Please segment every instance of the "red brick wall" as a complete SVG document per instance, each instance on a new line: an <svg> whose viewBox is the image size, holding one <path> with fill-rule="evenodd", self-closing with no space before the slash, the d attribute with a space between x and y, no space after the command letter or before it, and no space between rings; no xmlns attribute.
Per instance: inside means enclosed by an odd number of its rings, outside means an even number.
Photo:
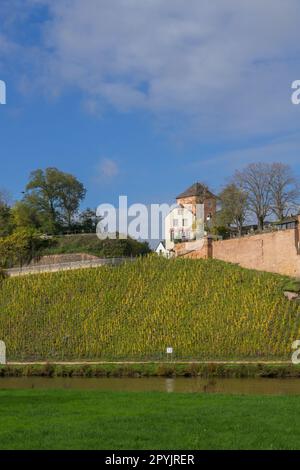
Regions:
<svg viewBox="0 0 300 470"><path fill-rule="evenodd" d="M191 258L213 258L229 262L238 264L246 268L277 273L300 278L300 225L299 228L256 235L251 235L244 237L221 241L206 241L203 247L199 250L189 253L189 243L185 244L184 248L180 255ZM185 249L186 253L184 256Z"/></svg>
<svg viewBox="0 0 300 470"><path fill-rule="evenodd" d="M187 206L191 205L192 206L192 210L195 215L196 211L196 204L204 204L204 220L205 218L205 221L210 213L213 217L215 215L216 211L216 199L214 198L208 198L203 201L200 197L192 196L194 197L179 198L177 199L177 203L183 206Z"/></svg>
<svg viewBox="0 0 300 470"><path fill-rule="evenodd" d="M212 244L212 257L218 259L240 264L243 267L272 272L293 276L300 276L300 254L297 253L297 240L298 230L288 230L249 236L230 240L220 241L214 241Z"/></svg>
<svg viewBox="0 0 300 470"><path fill-rule="evenodd" d="M202 258L207 259L209 256L209 250L208 246L210 241L206 238L203 243L198 241L189 242L183 243L177 243L174 248L176 257L177 256L191 258L196 259L200 259ZM199 246L200 244L200 248L198 248Z"/></svg>

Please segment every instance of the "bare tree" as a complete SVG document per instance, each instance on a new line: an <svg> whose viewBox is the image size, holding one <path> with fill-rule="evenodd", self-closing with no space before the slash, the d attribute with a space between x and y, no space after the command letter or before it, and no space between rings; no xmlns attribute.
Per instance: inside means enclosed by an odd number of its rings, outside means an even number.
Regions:
<svg viewBox="0 0 300 470"><path fill-rule="evenodd" d="M256 216L259 229L263 230L266 217L271 213L272 207L272 197L271 178L270 165L263 163L251 163L243 171L236 171L234 178L234 182L243 192L247 194L248 209Z"/></svg>
<svg viewBox="0 0 300 470"><path fill-rule="evenodd" d="M300 188L299 183L292 173L290 166L282 163L273 163L270 168L271 174L271 183L272 205L272 211L280 221L288 215L299 207Z"/></svg>

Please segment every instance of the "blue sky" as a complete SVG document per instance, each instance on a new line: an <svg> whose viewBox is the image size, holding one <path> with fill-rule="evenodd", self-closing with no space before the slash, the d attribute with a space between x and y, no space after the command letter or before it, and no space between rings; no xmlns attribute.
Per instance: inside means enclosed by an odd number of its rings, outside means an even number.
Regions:
<svg viewBox="0 0 300 470"><path fill-rule="evenodd" d="M218 191L234 171L253 161L281 161L289 163L299 175L300 121L300 108L291 104L291 83L300 77L299 2L295 0L279 1L197 0L168 2L164 0L58 0L0 0L0 78L7 84L7 104L0 107L0 187L9 190L13 199L19 198L32 170L54 166L76 175L89 190L84 205L93 207L106 202L116 204L120 193L128 195L129 203L173 202L175 196L197 180L206 182L213 190Z"/></svg>

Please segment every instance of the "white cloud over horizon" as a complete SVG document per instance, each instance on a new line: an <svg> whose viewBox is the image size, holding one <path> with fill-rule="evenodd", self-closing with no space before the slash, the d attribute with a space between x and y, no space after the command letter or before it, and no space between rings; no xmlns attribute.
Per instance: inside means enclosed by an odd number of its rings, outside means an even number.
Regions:
<svg viewBox="0 0 300 470"><path fill-rule="evenodd" d="M300 117L300 107L292 106L290 99L292 81L300 77L300 47L298 19L300 15L300 4L298 0L253 0L188 0L112 0L24 0L29 9L40 5L48 5L50 18L41 26L42 42L34 51L30 49L29 63L35 57L34 71L39 70L38 82L45 89L51 89L58 93L70 87L77 88L82 92L85 102L84 108L93 113L100 109L102 114L104 106L111 106L121 112L141 110L151 113L162 127L170 125L176 128L185 128L201 139L225 138L238 139L244 136L273 135L297 130Z"/></svg>
<svg viewBox="0 0 300 470"><path fill-rule="evenodd" d="M295 169L296 176L300 177L299 161L300 135L295 134L282 138L275 139L274 141L261 143L257 145L245 147L208 156L204 159L193 161L188 164L188 169L207 174L209 168L213 168L217 166L222 166L225 170L225 178L222 185L227 183L230 178L234 173L236 169L258 161L267 163L280 162L289 165ZM220 185L217 190L221 189Z"/></svg>

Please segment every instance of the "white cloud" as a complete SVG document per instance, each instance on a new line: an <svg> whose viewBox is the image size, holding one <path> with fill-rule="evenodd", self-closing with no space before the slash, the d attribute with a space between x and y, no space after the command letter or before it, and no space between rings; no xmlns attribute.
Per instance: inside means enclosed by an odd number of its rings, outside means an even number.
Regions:
<svg viewBox="0 0 300 470"><path fill-rule="evenodd" d="M96 180L102 182L106 180L115 178L119 173L119 168L117 162L109 158L102 158L99 164L97 165L96 170Z"/></svg>
<svg viewBox="0 0 300 470"><path fill-rule="evenodd" d="M51 18L44 26L44 36L43 53L39 57L41 63L40 80L43 86L60 87L76 86L83 92L86 102L92 104L93 110L110 105L122 111L140 109L148 111L157 117L162 126L171 122L174 127L184 126L200 136L236 138L237 135L268 133L296 129L299 121L290 101L290 86L293 80L300 78L300 48L298 19L300 15L300 0L214 0L109 0L27 0L29 5L48 4Z"/></svg>
<svg viewBox="0 0 300 470"><path fill-rule="evenodd" d="M282 138L282 137L273 140L273 141L247 147L241 147L235 150L224 152L220 154L213 155L208 158L193 162L185 166L185 169L196 171L202 173L202 174L213 173L214 169L222 167L229 178L233 174L236 169L240 169L246 165L257 161L269 163L276 162L282 162L291 166L294 170L296 175L300 177L299 168L299 159L300 135L296 134Z"/></svg>

